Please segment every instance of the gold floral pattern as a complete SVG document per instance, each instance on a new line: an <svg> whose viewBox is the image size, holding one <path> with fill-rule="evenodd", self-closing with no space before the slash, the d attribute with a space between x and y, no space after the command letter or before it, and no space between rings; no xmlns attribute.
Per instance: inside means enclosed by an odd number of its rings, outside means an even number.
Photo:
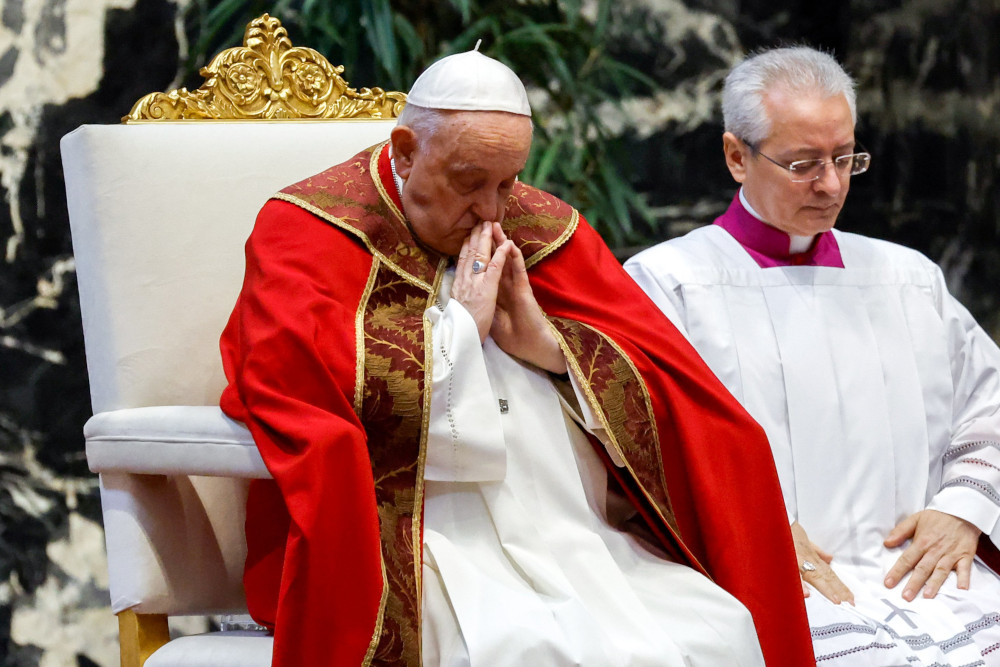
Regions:
<svg viewBox="0 0 1000 667"><path fill-rule="evenodd" d="M374 188L373 177L378 178L376 161L384 143L358 154L350 160L313 176L282 190L276 197L298 205L360 238L374 255L394 270L404 279L430 291L441 259L437 254L426 251L417 244L406 223L399 215L395 206Z"/></svg>
<svg viewBox="0 0 1000 667"><path fill-rule="evenodd" d="M579 216L577 211L561 200L545 192L518 182L509 200L502 226L506 235L519 247L529 268L560 246L571 236L577 225Z"/></svg>
<svg viewBox="0 0 1000 667"><path fill-rule="evenodd" d="M414 562L419 562L421 545L414 543L413 521L419 521L420 510L415 499L418 486L417 469L423 435L423 398L425 385L423 312L428 307L428 293L382 266L367 298L364 322L364 383L361 419L365 426L374 479L387 583L389 590L383 617L382 633L372 661L372 665L420 665L420 635L419 628L420 594Z"/></svg>
<svg viewBox="0 0 1000 667"><path fill-rule="evenodd" d="M265 14L247 24L243 46L221 51L200 73L206 82L192 92L183 88L166 93L151 93L137 101L123 122L159 120L256 119L276 120L350 118L396 118L405 105L406 95L400 92L388 92L378 88L351 89L342 76L344 66L334 66L315 50L304 47L293 47L286 30L277 18Z"/></svg>
<svg viewBox="0 0 1000 667"><path fill-rule="evenodd" d="M679 532L667 490L655 421L645 384L625 354L605 335L577 321L559 318L550 318L572 358L571 366L583 385L590 388L593 406L598 412L613 443L647 498L654 506L677 539Z"/></svg>

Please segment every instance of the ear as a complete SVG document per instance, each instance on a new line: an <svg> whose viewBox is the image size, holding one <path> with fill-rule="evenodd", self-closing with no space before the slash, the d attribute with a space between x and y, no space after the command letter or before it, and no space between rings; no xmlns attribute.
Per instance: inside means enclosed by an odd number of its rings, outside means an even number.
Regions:
<svg viewBox="0 0 1000 667"><path fill-rule="evenodd" d="M413 166L413 162L417 148L417 138L415 133L410 127L397 125L391 132L390 138L397 175L404 180L408 178Z"/></svg>
<svg viewBox="0 0 1000 667"><path fill-rule="evenodd" d="M746 177L747 162L751 157L749 147L731 132L725 132L723 135L723 145L726 163L734 180L739 183L743 183Z"/></svg>

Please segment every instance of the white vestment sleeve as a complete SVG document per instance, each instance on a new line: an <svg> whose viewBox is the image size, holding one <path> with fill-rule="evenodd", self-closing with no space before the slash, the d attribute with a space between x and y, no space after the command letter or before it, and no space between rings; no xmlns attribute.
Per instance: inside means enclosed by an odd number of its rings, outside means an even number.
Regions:
<svg viewBox="0 0 1000 667"><path fill-rule="evenodd" d="M654 269L639 261L629 260L624 265L625 270L683 335L689 340L685 319L685 306L679 283L671 274L657 275Z"/></svg>
<svg viewBox="0 0 1000 667"><path fill-rule="evenodd" d="M941 488L928 504L928 508L948 513L971 522L991 538L994 543L1000 545L1000 350L962 305L949 295L942 285L942 316L947 332L951 356L954 387L952 442L943 455Z"/></svg>
<svg viewBox="0 0 1000 667"><path fill-rule="evenodd" d="M688 341L692 340L687 328L690 317L682 288L682 281L671 272L677 268L662 256L647 252L627 260L624 265L625 270L683 335ZM793 496L789 496L786 490L794 485L782 478L782 487L785 497L787 518L790 525L797 520L794 510ZM713 360L698 352L710 367ZM697 312L699 304L693 304L692 309ZM734 394L742 404L743 400L738 394ZM728 387L732 393L734 387ZM654 258L661 260L656 262Z"/></svg>
<svg viewBox="0 0 1000 667"><path fill-rule="evenodd" d="M445 308L431 307L424 312L432 327L433 367L432 371L430 416L428 427L424 479L436 481L465 482L503 480L506 470L506 452L499 405L492 391L477 327L471 315L457 300L451 299Z"/></svg>

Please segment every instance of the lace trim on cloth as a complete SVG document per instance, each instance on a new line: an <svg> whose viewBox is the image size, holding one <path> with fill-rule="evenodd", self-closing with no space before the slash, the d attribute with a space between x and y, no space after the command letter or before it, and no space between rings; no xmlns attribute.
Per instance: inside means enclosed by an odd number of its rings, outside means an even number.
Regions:
<svg viewBox="0 0 1000 667"><path fill-rule="evenodd" d="M942 653L949 653L961 647L974 644L973 636L980 632L1000 624L1000 613L991 613L965 625L965 630L953 636L936 642L928 633L912 635L902 635L886 624L878 623L877 627L856 623L841 623L811 628L811 634L814 640L821 640L850 635L859 635L867 638L874 637L880 630L894 639L896 643L882 643L875 641L823 654L817 654L816 658L817 664L866 651L894 649L901 641L914 651L922 651L936 646ZM975 661L961 667L971 667L987 664L982 661ZM988 647L982 650L982 656L992 652L993 647ZM918 661L919 657L911 657L907 660Z"/></svg>
<svg viewBox="0 0 1000 667"><path fill-rule="evenodd" d="M954 487L964 487L972 489L978 492L995 504L1000 506L1000 495L996 488L982 480L966 476L961 476L947 482L942 485L942 489Z"/></svg>
<svg viewBox="0 0 1000 667"><path fill-rule="evenodd" d="M944 453L943 461L946 463L966 454L991 448L1000 450L1000 442L987 440L975 441L952 446Z"/></svg>

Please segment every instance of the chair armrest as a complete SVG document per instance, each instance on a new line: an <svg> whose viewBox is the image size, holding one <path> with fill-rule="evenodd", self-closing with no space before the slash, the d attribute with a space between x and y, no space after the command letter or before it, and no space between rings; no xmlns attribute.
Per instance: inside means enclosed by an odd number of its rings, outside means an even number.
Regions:
<svg viewBox="0 0 1000 667"><path fill-rule="evenodd" d="M250 433L244 425L229 418L217 406L158 406L101 412L89 419L84 428L88 465L93 472L169 475L191 475L254 478L271 478Z"/></svg>

